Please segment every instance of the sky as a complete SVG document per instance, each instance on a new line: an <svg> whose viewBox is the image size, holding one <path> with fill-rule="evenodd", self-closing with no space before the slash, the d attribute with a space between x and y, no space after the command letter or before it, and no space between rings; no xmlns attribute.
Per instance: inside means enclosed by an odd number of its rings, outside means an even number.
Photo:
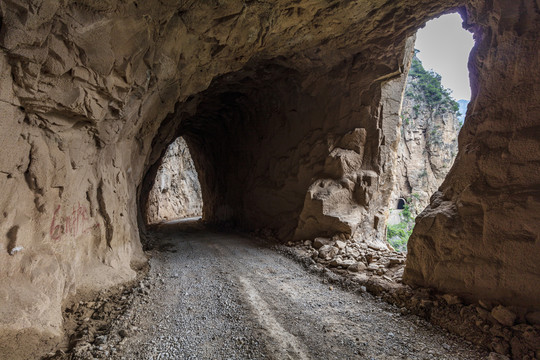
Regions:
<svg viewBox="0 0 540 360"><path fill-rule="evenodd" d="M470 101L470 89L467 65L469 55L474 43L473 38L471 33L462 28L462 20L459 14L454 13L429 21L424 28L420 29L417 33L417 37L415 48L421 51L416 55L422 62L425 70L433 70L442 76L442 86L452 89L452 96L457 100L465 99Z"/></svg>

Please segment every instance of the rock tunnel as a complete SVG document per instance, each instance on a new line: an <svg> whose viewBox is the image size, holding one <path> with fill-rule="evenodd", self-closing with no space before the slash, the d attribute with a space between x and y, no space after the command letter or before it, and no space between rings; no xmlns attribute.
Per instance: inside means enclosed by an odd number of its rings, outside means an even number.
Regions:
<svg viewBox="0 0 540 360"><path fill-rule="evenodd" d="M419 215L410 243L404 278L405 283L457 294L470 301L484 299L540 311L540 220L540 153L539 88L540 4L534 0L407 1L280 1L273 4L255 1L205 2L71 1L67 2L10 0L1 2L0 136L3 152L0 161L2 251L0 255L0 344L5 348L22 335L35 342L54 342L62 333L62 306L73 294L113 286L134 278L136 268L146 261L139 238L147 232L143 220L149 191L166 146L182 135L190 147L201 183L206 223L226 224L246 230L266 229L281 242L340 234L384 249L386 212L393 184L404 82L412 57L415 31L428 20L446 12L459 11L477 41L469 60L472 99L459 140L459 151L453 168L425 211Z"/></svg>

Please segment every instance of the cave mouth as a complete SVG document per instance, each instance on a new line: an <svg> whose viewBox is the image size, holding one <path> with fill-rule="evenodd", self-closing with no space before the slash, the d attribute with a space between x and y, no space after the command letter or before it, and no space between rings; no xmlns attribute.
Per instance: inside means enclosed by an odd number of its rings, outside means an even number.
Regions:
<svg viewBox="0 0 540 360"><path fill-rule="evenodd" d="M148 195L146 215L146 224L151 225L168 222L173 222L184 219L198 219L202 217L203 211L203 202L200 183L197 171L195 167L189 147L184 138L181 136L175 139L167 148L162 157L156 173L153 185Z"/></svg>
<svg viewBox="0 0 540 360"><path fill-rule="evenodd" d="M415 52L407 78L400 116L402 124L397 156L396 184L393 191L389 216L387 222L387 240L395 250L406 253L408 240L415 224L415 219L429 203L431 197L443 183L453 164L458 150L458 136L465 119L465 115L471 95L467 65L469 54L474 44L472 34L463 28L461 16L457 13L451 13L429 21L424 28L418 30L415 46Z"/></svg>

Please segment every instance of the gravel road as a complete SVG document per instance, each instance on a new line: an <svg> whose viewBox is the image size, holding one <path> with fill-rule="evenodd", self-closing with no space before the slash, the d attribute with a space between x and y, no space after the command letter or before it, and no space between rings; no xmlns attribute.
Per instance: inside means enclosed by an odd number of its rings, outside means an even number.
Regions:
<svg viewBox="0 0 540 360"><path fill-rule="evenodd" d="M234 234L214 233L190 222L165 225L155 234L149 273L143 284L141 294L136 296L127 312L115 323L113 332L123 336L109 336L110 340L117 338L119 342L107 345L104 357L115 359L391 359L485 359L487 355L478 349L414 316L401 314L398 309L379 300L367 293L359 294L345 291L328 284L323 278L308 272L299 264L269 246L252 239Z"/></svg>

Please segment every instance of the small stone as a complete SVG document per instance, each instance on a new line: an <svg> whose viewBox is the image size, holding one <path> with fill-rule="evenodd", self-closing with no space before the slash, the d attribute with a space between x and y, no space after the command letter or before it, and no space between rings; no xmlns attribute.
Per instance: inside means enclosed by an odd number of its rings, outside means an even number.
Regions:
<svg viewBox="0 0 540 360"><path fill-rule="evenodd" d="M356 262L348 267L347 269L352 272L358 272L363 271L366 269L366 265L362 262Z"/></svg>
<svg viewBox="0 0 540 360"><path fill-rule="evenodd" d="M357 249L353 248L348 248L347 251L348 255L349 255L355 259L360 257L360 253Z"/></svg>
<svg viewBox="0 0 540 360"><path fill-rule="evenodd" d="M305 240L304 243L305 246L312 246L312 241L310 240Z"/></svg>
<svg viewBox="0 0 540 360"><path fill-rule="evenodd" d="M477 306L476 309L476 310L478 314L481 319L486 320L489 318L489 311L481 307Z"/></svg>
<svg viewBox="0 0 540 360"><path fill-rule="evenodd" d="M336 240L346 241L347 239L347 235L346 235L342 233L338 234L336 234L332 236L332 241L338 241Z"/></svg>
<svg viewBox="0 0 540 360"><path fill-rule="evenodd" d="M335 242L335 246L336 246L340 249L344 249L346 247L346 243L340 240L338 240Z"/></svg>
<svg viewBox="0 0 540 360"><path fill-rule="evenodd" d="M107 336L105 335L100 336L96 337L94 342L96 345L100 345L105 344L107 340Z"/></svg>
<svg viewBox="0 0 540 360"><path fill-rule="evenodd" d="M335 267L340 266L342 259L338 257L337 257L333 259L332 259L330 263L329 264L330 266Z"/></svg>
<svg viewBox="0 0 540 360"><path fill-rule="evenodd" d="M342 268L347 268L357 263L356 262L356 261L348 259L346 259L341 261L340 266L344 267Z"/></svg>
<svg viewBox="0 0 540 360"><path fill-rule="evenodd" d="M337 248L330 245L323 245L319 250L319 257L325 259L325 260L329 260L333 258L337 255L338 250Z"/></svg>
<svg viewBox="0 0 540 360"><path fill-rule="evenodd" d="M452 294L446 294L441 297L446 301L446 303L449 305L461 304L462 303L461 299L457 296Z"/></svg>
<svg viewBox="0 0 540 360"><path fill-rule="evenodd" d="M503 306L500 305L492 309L491 314L497 321L503 325L509 326L513 326L514 323L517 315Z"/></svg>
<svg viewBox="0 0 540 360"><path fill-rule="evenodd" d="M481 306L485 309L489 311L493 308L493 306L491 302L486 300L479 300L478 302L480 306Z"/></svg>
<svg viewBox="0 0 540 360"><path fill-rule="evenodd" d="M315 238L313 242L313 246L315 249L319 249L322 247L331 243L331 240L327 238L317 237L319 238Z"/></svg>
<svg viewBox="0 0 540 360"><path fill-rule="evenodd" d="M526 314L525 318L527 321L529 323L533 325L540 325L540 311L536 311L538 312L531 312Z"/></svg>
<svg viewBox="0 0 540 360"><path fill-rule="evenodd" d="M368 247L369 248L376 251L380 251L387 250L387 248L381 244L377 243L371 243L367 245Z"/></svg>
<svg viewBox="0 0 540 360"><path fill-rule="evenodd" d="M368 271L376 271L380 268L379 267L377 264L371 263L373 264L369 264L369 266L367 268Z"/></svg>
<svg viewBox="0 0 540 360"><path fill-rule="evenodd" d="M401 309L400 307L400 312L402 315L406 315L408 313L408 309L406 307L402 307Z"/></svg>
<svg viewBox="0 0 540 360"><path fill-rule="evenodd" d="M124 329L122 329L118 332L119 336L122 336L120 337L124 338L128 336L128 332Z"/></svg>

